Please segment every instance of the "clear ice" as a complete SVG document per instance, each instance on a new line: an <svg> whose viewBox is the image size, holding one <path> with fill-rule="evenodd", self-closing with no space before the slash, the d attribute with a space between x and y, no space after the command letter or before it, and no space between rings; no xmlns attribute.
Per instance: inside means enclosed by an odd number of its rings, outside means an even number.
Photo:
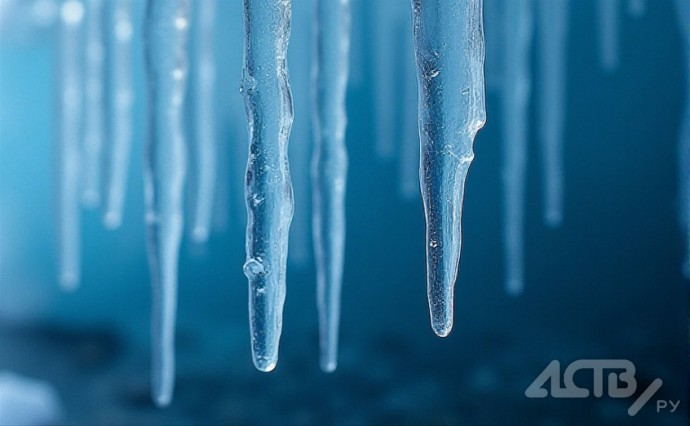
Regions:
<svg viewBox="0 0 690 426"><path fill-rule="evenodd" d="M183 109L188 71L187 45L189 24L190 0L149 0L146 15L145 53L149 95L149 112L148 135L145 152L145 168L144 172L148 253L151 276L152 293L152 396L159 407L170 404L174 385L175 363L174 350L178 260L183 227L183 198L186 164L186 151L183 127Z"/></svg>
<svg viewBox="0 0 690 426"><path fill-rule="evenodd" d="M505 194L504 212L506 291L512 295L522 294L524 283L524 224L526 179L528 111L531 87L530 70L530 51L533 29L533 0L511 0L505 2L504 27L504 38L506 45L504 51L504 77L502 109L504 156L503 182Z"/></svg>
<svg viewBox="0 0 690 426"><path fill-rule="evenodd" d="M347 119L345 103L348 79L350 39L350 0L318 0L316 4L314 68L313 72L314 108L313 116L314 134L314 150L312 168L313 192L313 229L317 276L317 299L319 315L320 364L323 371L332 372L337 367L338 336L345 241L345 198L348 163L345 136Z"/></svg>
<svg viewBox="0 0 690 426"><path fill-rule="evenodd" d="M113 0L111 4L111 10L108 15L107 26L111 42L108 58L110 62L109 84L111 92L109 98L111 115L110 126L110 146L106 153L108 168L105 192L104 225L108 228L113 229L119 227L122 221L127 185L130 154L133 136L133 108L135 93L133 85L132 65L133 53L133 0Z"/></svg>
<svg viewBox="0 0 690 426"><path fill-rule="evenodd" d="M79 64L82 57L80 53L85 15L85 9L82 2L75 0L67 0L60 7L59 33L60 99L60 124L59 151L60 155L59 182L59 281L64 291L71 291L78 287L80 279L80 206L79 202L82 124L82 111L84 94L82 88L82 68Z"/></svg>
<svg viewBox="0 0 690 426"><path fill-rule="evenodd" d="M105 138L105 89L104 85L105 77L105 33L104 29L105 17L104 13L106 4L104 0L87 0L86 5L85 78L84 139L82 163L82 171L83 175L82 184L82 202L84 206L92 208L97 206L100 202L101 196L102 154Z"/></svg>
<svg viewBox="0 0 690 426"><path fill-rule="evenodd" d="M542 83L539 106L539 123L544 175L544 219L547 224L554 227L560 225L563 219L564 157L563 151L566 97L567 44L569 0L539 0L538 16L540 43L540 78Z"/></svg>
<svg viewBox="0 0 690 426"><path fill-rule="evenodd" d="M484 40L482 24L483 0L412 0L413 14L413 30L419 92L419 127L421 151L420 180L426 219L427 285L432 328L437 335L444 337L450 333L453 323L453 295L461 250L461 226L463 197L467 173L474 157L473 144L476 134L483 126L486 120L484 90Z"/></svg>
<svg viewBox="0 0 690 426"><path fill-rule="evenodd" d="M245 26L245 60L241 90L244 95L249 135L249 155L247 167L245 193L248 217L246 237L246 260L243 270L249 281L249 306L251 343L253 360L257 369L268 372L274 369L277 363L286 288L286 266L289 230L293 214L293 194L287 154L289 137L293 119L292 98L289 83L286 57L290 33L291 13L291 0L244 0Z"/></svg>
<svg viewBox="0 0 690 426"><path fill-rule="evenodd" d="M607 72L614 72L618 68L619 62L619 0L598 0L599 38L599 53L601 66Z"/></svg>
<svg viewBox="0 0 690 426"><path fill-rule="evenodd" d="M195 181L196 185L194 193L194 211L192 229L192 239L197 242L207 242L210 233L215 191L217 151L216 147L215 92L215 69L214 35L216 0L196 0L194 4L195 8L195 28L196 32L195 43L196 60L194 64L195 77L194 82L194 139Z"/></svg>

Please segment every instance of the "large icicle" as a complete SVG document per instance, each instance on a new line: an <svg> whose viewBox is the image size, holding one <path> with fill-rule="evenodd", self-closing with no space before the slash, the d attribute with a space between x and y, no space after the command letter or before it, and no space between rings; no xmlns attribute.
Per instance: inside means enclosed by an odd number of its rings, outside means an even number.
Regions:
<svg viewBox="0 0 690 426"><path fill-rule="evenodd" d="M188 70L187 45L189 21L190 0L149 0L145 24L146 30L145 49L149 96L149 134L146 147L145 172L146 217L149 259L152 287L152 395L158 405L167 405L171 401L174 384L175 359L174 348L178 259L183 227L183 194L186 164L186 151L183 128L183 108Z"/></svg>
<svg viewBox="0 0 690 426"><path fill-rule="evenodd" d="M313 72L314 96L314 151L312 168L313 190L313 229L317 276L317 298L319 315L320 343L320 364L323 371L333 372L337 365L338 337L345 240L345 198L348 162L345 140L345 134L347 118L345 105L349 66L350 32L350 0L317 0L316 5L314 68Z"/></svg>
<svg viewBox="0 0 690 426"><path fill-rule="evenodd" d="M293 119L292 103L286 60L291 18L291 0L244 0L246 38L245 43L245 62L241 89L244 93L250 143L245 192L248 216L246 240L246 260L244 272L249 281L249 300L251 340L253 360L257 369L268 372L273 370L277 363L284 302L289 229L293 214L293 194L287 155L289 135Z"/></svg>
<svg viewBox="0 0 690 426"><path fill-rule="evenodd" d="M679 136L678 145L680 164L679 168L680 178L679 186L680 190L681 216L686 238L685 243L686 252L683 264L683 271L686 277L690 279L690 3L686 0L676 0L677 12L680 27L685 38L685 54L687 75L686 98L686 104Z"/></svg>
<svg viewBox="0 0 690 426"><path fill-rule="evenodd" d="M482 24L482 12L483 0L412 0L414 42L418 74L419 94L419 118L421 151L420 176L426 219L427 285L432 327L436 334L443 337L449 335L453 322L453 295L461 250L461 224L464 189L468 170L473 159L473 140L485 122L484 75L484 40Z"/></svg>
<svg viewBox="0 0 690 426"><path fill-rule="evenodd" d="M105 226L111 229L119 227L122 221L128 174L130 152L133 136L133 114L134 94L132 70L133 42L133 0L115 0L112 4L112 9L108 21L108 29L111 35L110 71L109 75L110 93L110 145L107 155L108 173L105 194L105 203L104 222Z"/></svg>
<svg viewBox="0 0 690 426"><path fill-rule="evenodd" d="M546 223L551 226L557 226L561 224L563 216L564 159L563 152L566 96L565 91L569 0L540 0L538 9L540 44L540 78L542 82L539 107L540 113L539 125L543 159L544 217Z"/></svg>
<svg viewBox="0 0 690 426"><path fill-rule="evenodd" d="M599 53L601 66L607 72L614 72L618 68L619 62L619 0L598 0L599 38Z"/></svg>
<svg viewBox="0 0 690 426"><path fill-rule="evenodd" d="M79 205L80 173L80 144L82 133L82 104L84 95L81 87L82 75L80 50L85 10L83 3L77 0L68 0L61 5L60 14L59 54L60 74L60 101L59 105L60 123L59 150L60 154L59 169L59 282L64 290L75 290L80 280L80 209Z"/></svg>
<svg viewBox="0 0 690 426"><path fill-rule="evenodd" d="M292 127L289 151L292 179L294 190L295 210L290 232L289 253L288 263L299 266L310 265L312 254L312 243L310 197L311 192L310 169L312 148L311 95L311 65L312 49L306 47L311 46L314 8L314 0L301 0L294 3L292 13L291 45L301 47L289 50L288 59L291 78L290 83L294 101L294 122Z"/></svg>
<svg viewBox="0 0 690 426"><path fill-rule="evenodd" d="M86 4L86 39L85 106L84 113L85 117L84 144L82 167L83 174L82 185L82 203L88 207L96 207L100 202L101 195L102 153L105 136L105 100L104 96L105 62L104 0L88 0Z"/></svg>
<svg viewBox="0 0 690 426"><path fill-rule="evenodd" d="M524 223L527 151L528 108L531 85L529 63L529 55L532 36L532 0L510 0L505 3L505 23L503 36L507 46L504 50L504 77L502 110L504 155L503 183L505 192L504 219L506 270L505 284L507 292L513 296L522 293L524 282Z"/></svg>
<svg viewBox="0 0 690 426"><path fill-rule="evenodd" d="M194 97L194 121L195 137L193 146L195 151L195 184L194 215L192 227L192 238L197 242L206 242L210 232L215 192L217 152L216 146L215 93L215 70L214 35L216 0L196 0L196 27L195 50L197 57L195 62Z"/></svg>

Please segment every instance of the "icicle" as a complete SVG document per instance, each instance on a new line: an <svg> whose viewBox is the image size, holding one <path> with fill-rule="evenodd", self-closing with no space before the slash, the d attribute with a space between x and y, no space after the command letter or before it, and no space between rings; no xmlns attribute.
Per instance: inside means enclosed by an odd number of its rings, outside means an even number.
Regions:
<svg viewBox="0 0 690 426"><path fill-rule="evenodd" d="M399 181L399 190L402 197L407 200L416 200L419 196L419 134L417 122L417 87L414 52L411 41L406 49L403 59L404 65L402 71L404 83L404 100L402 109L403 115L402 141L400 150ZM410 21L406 20L407 24L405 34L410 34Z"/></svg>
<svg viewBox="0 0 690 426"><path fill-rule="evenodd" d="M60 7L60 103L59 107L60 121L60 159L59 184L60 188L59 203L59 282L64 290L71 291L78 287L80 279L80 210L79 206L80 158L80 142L82 134L82 104L83 100L81 58L80 52L85 11L83 3L77 0L67 0Z"/></svg>
<svg viewBox="0 0 690 426"><path fill-rule="evenodd" d="M292 103L286 60L291 18L291 0L244 0L246 37L245 42L245 63L241 89L244 94L250 143L245 192L248 214L245 273L249 281L249 296L250 326L253 360L257 369L268 372L274 369L277 362L284 300L289 229L293 214L293 194L287 156L289 136L293 118Z"/></svg>
<svg viewBox="0 0 690 426"><path fill-rule="evenodd" d="M196 53L198 57L195 63L196 73L194 93L195 106L194 110L195 136L194 146L196 167L194 169L196 176L196 187L194 203L194 219L192 227L192 239L197 242L206 242L210 232L215 192L217 151L216 147L215 92L215 70L214 35L216 0L197 0L196 4L197 22Z"/></svg>
<svg viewBox="0 0 690 426"><path fill-rule="evenodd" d="M104 19L104 0L88 0L86 4L86 49L85 56L86 60L85 91L85 119L84 142L82 167L83 173L82 203L87 207L94 208L100 203L101 191L102 157L102 151L104 143L105 117L104 83L105 73L105 44L103 27Z"/></svg>
<svg viewBox="0 0 690 426"><path fill-rule="evenodd" d="M527 151L528 108L531 85L529 65L529 55L532 36L532 0L511 0L506 2L504 35L503 36L507 44L504 50L504 78L502 107L503 111L504 166L503 179L505 198L504 210L505 220L506 290L510 295L517 295L523 292L524 278L524 222Z"/></svg>
<svg viewBox="0 0 690 426"><path fill-rule="evenodd" d="M183 226L183 193L186 164L184 133L182 128L185 87L188 72L187 43L189 22L190 0L149 0L146 19L146 60L149 89L149 136L147 141L145 165L146 220L148 235L148 248L152 287L152 394L157 404L163 406L171 402L174 383L174 346L178 258Z"/></svg>
<svg viewBox="0 0 690 426"><path fill-rule="evenodd" d="M311 189L310 176L310 168L312 144L311 129L311 98L310 94L311 86L311 49L305 47L311 45L314 2L310 0L301 0L294 3L292 14L291 44L300 48L290 49L288 56L291 77L290 82L293 95L295 117L292 129L289 152L295 203L295 212L291 227L289 247L289 263L304 267L310 262L312 245L311 230L310 193Z"/></svg>
<svg viewBox="0 0 690 426"><path fill-rule="evenodd" d="M628 0L628 11L630 15L636 18L640 18L646 14L646 9L647 7L646 0Z"/></svg>
<svg viewBox="0 0 690 426"><path fill-rule="evenodd" d="M130 152L133 135L133 114L134 94L132 70L133 42L133 0L117 0L113 2L108 28L111 34L111 44L112 48L110 56L111 66L109 77L111 90L110 97L110 109L111 113L110 130L110 146L108 152L108 173L106 191L106 200L104 218L104 224L107 228L114 229L120 226L122 220L126 191Z"/></svg>
<svg viewBox="0 0 690 426"><path fill-rule="evenodd" d="M563 191L564 169L563 146L565 111L565 88L569 0L540 0L538 11L540 30L540 78L542 82L542 87L540 91L540 136L541 140L544 172L543 178L544 184L544 219L547 224L554 227L561 225L563 214Z"/></svg>
<svg viewBox="0 0 690 426"><path fill-rule="evenodd" d="M599 34L599 48L600 62L603 69L607 72L614 72L618 68L619 62L619 9L619 0L598 0Z"/></svg>
<svg viewBox="0 0 690 426"><path fill-rule="evenodd" d="M448 336L453 324L453 295L461 249L461 229L462 207L466 177L473 158L473 140L485 122L484 77L484 41L482 23L482 0L413 0L413 27L419 87L419 117L421 149L420 177L427 224L427 286L432 326L438 336Z"/></svg>
<svg viewBox="0 0 690 426"><path fill-rule="evenodd" d="M686 42L685 47L687 77L686 96L686 104L681 127L678 144L680 163L680 183L681 217L685 232L686 244L686 250L685 259L683 263L683 272L687 278L690 278L690 3L686 0L676 0L677 14L680 26Z"/></svg>
<svg viewBox="0 0 690 426"><path fill-rule="evenodd" d="M378 157L385 160L393 159L396 150L395 135L395 100L396 96L395 77L395 49L397 41L395 34L396 28L402 20L408 18L405 14L407 10L402 0L378 0L370 2L373 4L375 17L373 33L375 51L373 55L374 78L375 104L375 152Z"/></svg>
<svg viewBox="0 0 690 426"><path fill-rule="evenodd" d="M317 297L319 316L321 357L319 362L323 371L332 372L337 367L338 336L345 239L345 198L348 162L345 140L345 134L347 118L345 101L348 81L350 38L350 0L318 0L316 4L314 68L313 72L314 96L314 152L312 168L313 190L313 228L317 275Z"/></svg>

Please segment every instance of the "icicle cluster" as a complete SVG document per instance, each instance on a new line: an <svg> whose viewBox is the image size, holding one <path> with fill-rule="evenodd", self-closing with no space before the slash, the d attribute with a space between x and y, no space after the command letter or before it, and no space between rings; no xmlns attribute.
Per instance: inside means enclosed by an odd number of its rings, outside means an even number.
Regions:
<svg viewBox="0 0 690 426"><path fill-rule="evenodd" d="M293 99L288 77L288 42L291 36L292 8L291 0L244 0L244 66L241 83L249 139L244 191L247 217L245 274L248 279L252 357L257 370L270 371L276 367L283 319L289 234L295 207L307 210L311 177L311 224L317 276L321 369L332 372L337 365L340 300L345 259L345 195L347 183L346 100L350 61L351 0L322 0L294 3L302 19L292 38L302 45L312 42L313 49L302 49L294 63L297 117L292 155L299 196L295 204L287 151L293 119ZM484 67L484 0L411 0L411 11L399 1L378 1L373 4L376 23L372 44L379 50L375 56L375 153L386 162L398 154L400 195L411 200L421 192L426 221L427 286L432 328L438 336L447 336L453 327L453 299L462 245L462 214L466 180L474 155L473 140L486 121ZM197 243L208 241L216 196L224 194L228 171L217 164L224 146L218 143L216 112L215 0L147 0L145 38L148 112L145 163L147 245L152 287L152 391L155 402L165 406L172 399L175 366L174 347L178 260L184 225L183 197L188 165L192 183L191 236ZM133 0L63 0L59 6L59 258L59 281L66 291L77 288L80 278L80 203L91 208L102 203L105 227L116 228L122 223L133 128L134 82L131 69L134 40ZM569 0L487 0L488 57L487 68L489 87L502 96L505 269L505 287L510 295L524 291L524 228L529 106L532 79L529 62L535 22L540 39L539 76L542 84L539 101L539 136L544 167L544 221L557 227L564 218L564 150ZM614 72L619 65L619 0L599 0L599 59L604 72ZM688 106L679 140L681 193L688 254L683 265L690 275L690 110ZM309 262L309 215L300 215L294 226L291 248L297 264ZM686 52L690 63L690 2L677 0L678 14L686 39ZM187 147L184 125L187 81L191 81L192 139ZM390 75L402 64L402 108L391 108L395 87ZM648 5L645 0L628 0L629 14L642 18ZM392 46L402 37L410 43L398 59ZM396 114L402 114L403 130L396 134ZM4 11L19 7L16 1L1 3ZM190 38L190 26L196 27L196 37ZM188 58L191 43L196 57Z"/></svg>

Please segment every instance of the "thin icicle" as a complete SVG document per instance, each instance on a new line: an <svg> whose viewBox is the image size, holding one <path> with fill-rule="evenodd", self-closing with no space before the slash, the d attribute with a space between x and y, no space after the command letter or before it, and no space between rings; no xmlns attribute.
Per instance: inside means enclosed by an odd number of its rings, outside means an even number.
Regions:
<svg viewBox="0 0 690 426"><path fill-rule="evenodd" d="M420 176L426 219L427 285L432 327L436 334L443 337L448 335L453 326L453 296L461 250L461 222L465 183L470 165L474 157L473 144L477 132L483 127L486 118L484 92L484 40L482 24L482 12L483 0L412 0L414 42L418 74L419 94L419 116L421 151Z"/></svg>
<svg viewBox="0 0 690 426"><path fill-rule="evenodd" d="M339 318L345 242L345 198L348 162L345 138L347 118L345 104L349 67L350 31L350 0L317 0L316 5L314 67L313 71L314 97L314 153L312 167L313 193L313 229L317 276L317 297L319 316L320 342L320 364L323 371L333 372L337 365Z"/></svg>
<svg viewBox="0 0 690 426"><path fill-rule="evenodd" d="M619 63L619 0L598 0L599 38L599 53L601 66L607 72L613 72L617 70Z"/></svg>
<svg viewBox="0 0 690 426"><path fill-rule="evenodd" d="M110 109L111 113L110 130L110 146L108 152L108 174L105 195L106 199L104 217L104 225L110 229L118 228L122 221L128 176L130 152L133 136L133 114L134 94L132 70L133 44L133 0L115 0L112 4L113 8L108 20L108 30L111 36L110 71L109 78L111 90L110 97Z"/></svg>
<svg viewBox="0 0 690 426"><path fill-rule="evenodd" d="M569 0L540 0L538 10L540 42L540 77L542 84L540 92L540 118L539 122L544 172L543 176L544 198L544 220L549 225L555 227L561 224L563 217L564 158L563 149L566 97L565 91Z"/></svg>
<svg viewBox="0 0 690 426"><path fill-rule="evenodd" d="M683 272L686 278L690 278L690 3L686 0L676 0L677 14L682 33L685 38L685 59L687 85L685 89L686 97L686 101L685 110L679 136L678 145L680 163L679 170L679 182L681 206L681 218L685 233L685 243L686 249L685 258L683 264Z"/></svg>
<svg viewBox="0 0 690 426"><path fill-rule="evenodd" d="M152 396L159 406L169 405L173 394L175 365L174 348L178 259L183 227L183 193L186 165L186 151L183 128L183 109L188 69L187 46L190 5L190 0L149 0L145 24L146 32L145 47L149 97L149 134L146 147L145 170L146 219L148 238L148 250L152 287Z"/></svg>
<svg viewBox="0 0 690 426"><path fill-rule="evenodd" d="M244 0L246 38L245 43L245 63L241 90L244 94L250 144L245 189L248 218L246 240L246 262L243 269L249 281L250 330L253 360L257 369L268 372L273 370L277 364L285 294L286 266L289 229L293 214L293 194L288 162L288 140L293 119L292 100L286 63L291 19L291 0Z"/></svg>
<svg viewBox="0 0 690 426"><path fill-rule="evenodd" d="M295 211L291 227L289 247L289 263L299 266L304 266L310 263L312 248L310 198L311 187L310 176L310 166L312 146L311 117L311 65L312 49L306 48L312 41L312 27L314 8L314 0L301 0L294 3L292 15L291 45L300 47L289 51L290 82L293 95L295 117L292 129L289 152L295 203Z"/></svg>
<svg viewBox="0 0 690 426"><path fill-rule="evenodd" d="M373 32L373 41L375 49L373 56L374 80L375 132L375 152L378 158L385 160L390 160L394 158L396 150L395 138L396 134L396 116L395 111L396 97L395 74L396 76L395 63L396 45L398 41L396 31L403 19L407 19L407 8L402 0L377 0L369 2L373 5L375 18Z"/></svg>
<svg viewBox="0 0 690 426"><path fill-rule="evenodd" d="M504 78L502 107L504 158L503 184L505 193L504 220L506 267L505 283L507 292L512 295L518 295L522 293L524 285L524 220L526 177L528 110L531 86L529 63L530 49L532 38L532 0L511 0L506 2L504 36L507 45L504 51Z"/></svg>
<svg viewBox="0 0 690 426"><path fill-rule="evenodd" d="M400 151L399 178L399 190L403 199L410 200L418 199L420 193L419 180L419 132L417 122L417 107L418 99L414 52L411 40L406 48L403 60L402 77L404 81L404 99L402 109L403 117L402 138ZM406 19L405 33L410 34L410 21ZM406 36L405 41L410 39Z"/></svg>
<svg viewBox="0 0 690 426"><path fill-rule="evenodd" d="M80 144L82 133L82 110L83 102L81 58L80 50L83 33L83 25L85 12L83 2L76 0L68 0L61 5L60 14L59 54L60 72L60 102L59 106L60 122L60 143L59 184L60 188L59 203L59 281L64 291L72 291L78 287L80 279L80 209L79 205L80 173Z"/></svg>
<svg viewBox="0 0 690 426"><path fill-rule="evenodd" d="M195 106L194 110L195 138L194 142L195 158L196 189L194 203L194 216L192 228L192 237L194 241L202 243L207 241L210 233L216 182L216 164L217 160L215 106L215 75L216 69L214 47L215 21L216 0L197 0L195 4L196 8L196 27L197 31L195 47L197 58L195 69L196 74L194 92Z"/></svg>
<svg viewBox="0 0 690 426"><path fill-rule="evenodd" d="M630 15L636 18L642 18L646 13L647 5L646 0L628 0L628 11Z"/></svg>
<svg viewBox="0 0 690 426"><path fill-rule="evenodd" d="M105 45L104 16L105 4L104 0L88 0L86 4L86 39L85 106L84 112L85 116L84 145L82 166L83 174L82 203L87 207L92 208L98 206L101 196L102 154L105 136L105 101L104 97L105 61Z"/></svg>

